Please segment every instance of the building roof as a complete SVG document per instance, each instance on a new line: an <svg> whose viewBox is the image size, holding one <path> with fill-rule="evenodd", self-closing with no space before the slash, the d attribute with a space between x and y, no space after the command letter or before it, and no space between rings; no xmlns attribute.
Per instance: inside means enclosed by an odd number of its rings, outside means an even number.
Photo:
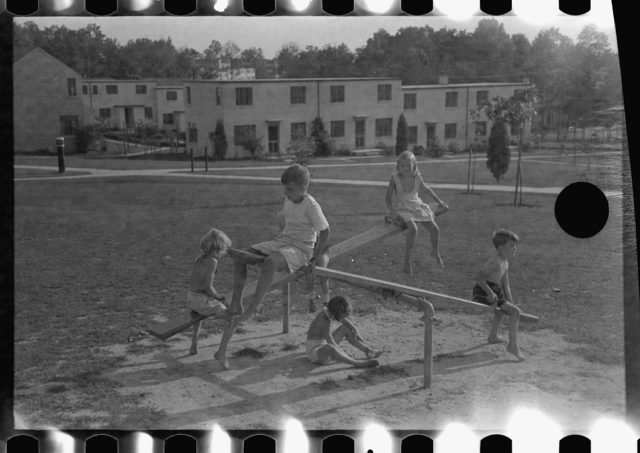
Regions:
<svg viewBox="0 0 640 453"><path fill-rule="evenodd" d="M529 82L484 82L480 83L469 83L447 84L438 84L416 85L403 85L401 89L426 89L449 88L481 87L500 86L533 86L533 84Z"/></svg>
<svg viewBox="0 0 640 453"><path fill-rule="evenodd" d="M125 79L103 78L83 78L83 82L92 83L141 83L145 82L152 83L157 81L157 79L152 79L148 78L142 79Z"/></svg>
<svg viewBox="0 0 640 453"><path fill-rule="evenodd" d="M67 65L63 62L41 48L37 46L32 46L30 47L26 47L14 49L14 65L15 65L24 61L26 56L35 53L39 53L58 64L63 66L67 68L80 76L80 74L74 69Z"/></svg>
<svg viewBox="0 0 640 453"><path fill-rule="evenodd" d="M197 82L220 83L256 83L254 82L262 83L285 82L314 82L318 81L322 82L327 81L370 81L381 80L400 81L400 78L388 77L338 77L334 78L289 78L267 79L228 80L208 79L184 79L185 82Z"/></svg>

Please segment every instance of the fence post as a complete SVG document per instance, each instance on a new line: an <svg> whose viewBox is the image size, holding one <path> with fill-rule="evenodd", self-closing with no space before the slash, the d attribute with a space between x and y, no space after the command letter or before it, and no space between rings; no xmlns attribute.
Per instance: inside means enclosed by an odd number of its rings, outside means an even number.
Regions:
<svg viewBox="0 0 640 453"><path fill-rule="evenodd" d="M191 172L194 172L194 159L193 148L191 148L190 151L191 170Z"/></svg>
<svg viewBox="0 0 640 453"><path fill-rule="evenodd" d="M282 289L282 294L283 316L283 334L289 333L289 328L290 306L290 302L291 284L287 282Z"/></svg>
<svg viewBox="0 0 640 453"><path fill-rule="evenodd" d="M208 153L207 146L205 146L204 149L205 167L205 171L208 171Z"/></svg>
<svg viewBox="0 0 640 453"><path fill-rule="evenodd" d="M433 346L432 342L433 336L433 322L435 318L435 311L432 304L428 301L424 299L424 314L425 320L424 343L424 388L430 388L432 381L433 355Z"/></svg>
<svg viewBox="0 0 640 453"><path fill-rule="evenodd" d="M57 137L56 140L56 144L58 163L59 173L64 173L65 171L64 152L64 137Z"/></svg>

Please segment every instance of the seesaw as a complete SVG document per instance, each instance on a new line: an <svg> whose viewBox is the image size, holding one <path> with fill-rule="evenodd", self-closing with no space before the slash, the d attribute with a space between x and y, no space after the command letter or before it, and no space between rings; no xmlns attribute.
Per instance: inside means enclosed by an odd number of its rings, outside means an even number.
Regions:
<svg viewBox="0 0 640 453"><path fill-rule="evenodd" d="M385 223L382 224L337 244L330 246L328 253L330 260L355 251L373 242L380 241L402 232L405 228L394 223L385 217ZM201 314L186 309L181 314L166 321L149 323L147 331L161 340L165 340L178 333L185 330L195 323L218 313L218 309L214 308L210 310L203 310ZM279 272L274 275L272 287L284 286L283 297L283 333L288 333L289 329L290 299L290 289L289 284L297 279L301 275ZM258 264L265 257L235 249L229 249L229 256L249 264ZM243 290L242 299L254 294L257 286L257 279L247 284ZM226 299L230 301L233 295L231 292L225 295Z"/></svg>

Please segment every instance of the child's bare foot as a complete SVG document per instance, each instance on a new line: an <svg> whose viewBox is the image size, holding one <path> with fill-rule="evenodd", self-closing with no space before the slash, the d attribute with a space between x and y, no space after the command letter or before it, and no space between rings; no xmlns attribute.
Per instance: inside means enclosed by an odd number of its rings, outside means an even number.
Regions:
<svg viewBox="0 0 640 453"><path fill-rule="evenodd" d="M525 358L520 351L518 347L511 344L508 344L506 348L507 351L517 357L519 361L523 361L526 359Z"/></svg>
<svg viewBox="0 0 640 453"><path fill-rule="evenodd" d="M489 344L505 343L505 340L497 336L489 336L487 340Z"/></svg>
<svg viewBox="0 0 640 453"><path fill-rule="evenodd" d="M227 370L231 368L227 358L226 354L222 354L218 351L219 352L214 353L214 358L220 362L225 370Z"/></svg>
<svg viewBox="0 0 640 453"><path fill-rule="evenodd" d="M366 352L366 357L369 359L374 359L382 355L383 351L379 350L371 349L370 350Z"/></svg>
<svg viewBox="0 0 640 453"><path fill-rule="evenodd" d="M405 262L404 267L404 269L403 269L405 273L411 275L412 273L412 267L410 262Z"/></svg>
<svg viewBox="0 0 640 453"><path fill-rule="evenodd" d="M197 345L196 344L192 344L190 348L190 355L196 355L198 351L197 349Z"/></svg>
<svg viewBox="0 0 640 453"><path fill-rule="evenodd" d="M440 268L444 268L444 263L440 255L437 251L433 251L435 252L432 252L432 255L436 260L437 261Z"/></svg>

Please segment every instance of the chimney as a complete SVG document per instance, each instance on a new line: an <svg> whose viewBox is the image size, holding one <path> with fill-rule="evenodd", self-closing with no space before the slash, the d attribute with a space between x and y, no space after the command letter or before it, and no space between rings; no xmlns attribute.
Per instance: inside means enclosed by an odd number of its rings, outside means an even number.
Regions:
<svg viewBox="0 0 640 453"><path fill-rule="evenodd" d="M442 85L446 85L449 84L448 76L446 75L440 75L438 79L438 84Z"/></svg>

